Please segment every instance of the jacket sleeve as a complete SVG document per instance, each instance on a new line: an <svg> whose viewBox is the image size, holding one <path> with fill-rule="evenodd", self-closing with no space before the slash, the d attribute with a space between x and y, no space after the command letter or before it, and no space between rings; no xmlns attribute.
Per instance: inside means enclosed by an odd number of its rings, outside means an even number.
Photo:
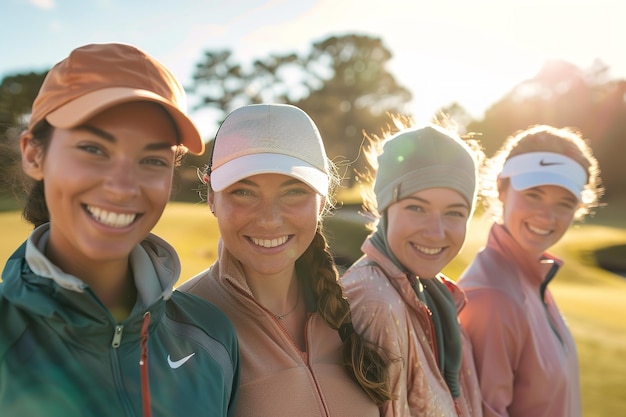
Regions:
<svg viewBox="0 0 626 417"><path fill-rule="evenodd" d="M523 341L528 333L528 328L520 318L524 316L524 312L517 303L501 291L495 289L481 288L466 290L468 301L459 314L461 325L469 336L472 346L475 364L481 390L484 417L508 417L508 407L513 402L515 377L522 355Z"/></svg>
<svg viewBox="0 0 626 417"><path fill-rule="evenodd" d="M387 278L381 278L377 268L365 267L351 271L350 283L347 287L347 293L350 303L354 328L363 338L379 347L392 361L389 371L390 375L390 383L397 400L386 402L381 408L381 416L388 417L406 417L410 416L408 404L407 381L409 377L407 367L402 358L407 358L408 354L407 349L407 335L410 325L407 321L402 304L391 299L399 297L392 288L387 285L379 286L380 282Z"/></svg>
<svg viewBox="0 0 626 417"><path fill-rule="evenodd" d="M403 358L407 358L408 354L405 347L409 344L406 339L408 324L402 314L399 315L387 304L374 300L358 309L362 315L354 321L358 323L357 329L365 339L379 346L392 361L389 371L391 386L397 400L386 402L381 408L381 417L410 417L408 402L407 383L409 376Z"/></svg>

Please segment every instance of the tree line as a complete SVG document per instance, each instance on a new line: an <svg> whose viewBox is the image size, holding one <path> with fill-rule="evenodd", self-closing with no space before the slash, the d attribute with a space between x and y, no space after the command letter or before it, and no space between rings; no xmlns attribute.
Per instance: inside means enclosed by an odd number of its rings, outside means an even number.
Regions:
<svg viewBox="0 0 626 417"><path fill-rule="evenodd" d="M206 50L194 69L191 84L185 87L194 103L191 112L210 111L218 124L234 108L247 104L267 102L289 103L304 109L318 125L329 155L338 165L348 187L354 185L354 171L363 167L364 162L359 154L364 132L377 134L390 125L390 114L411 115L407 108L413 96L407 88L399 84L386 67L393 56L380 37L354 34L328 37L312 43L310 50L302 53L271 54L248 63L237 62L231 50ZM626 170L617 151L626 145L626 80L610 78L608 66L598 61L587 69L581 69L565 61L548 61L533 78L521 81L488 109L481 120L472 119L460 103L451 103L432 115L434 119L445 113L467 132L477 132L488 156L492 154L507 136L535 124L548 124L559 127L574 127L588 138L601 167L608 199L623 194L626 184ZM13 141L26 123L32 102L46 73L29 72L5 76L0 85L0 143ZM209 157L205 155L200 157L189 155L185 158L180 182L173 199L197 201L195 169L204 165ZM4 152L0 157L0 178L5 180L11 176L8 167L19 155L16 145L11 152ZM8 192L7 183L0 184L0 196Z"/></svg>

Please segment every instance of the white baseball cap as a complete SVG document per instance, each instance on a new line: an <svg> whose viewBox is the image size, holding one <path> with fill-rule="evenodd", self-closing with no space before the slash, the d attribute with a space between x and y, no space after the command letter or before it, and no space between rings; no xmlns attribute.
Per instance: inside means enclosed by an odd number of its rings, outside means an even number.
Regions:
<svg viewBox="0 0 626 417"><path fill-rule="evenodd" d="M299 179L311 187L320 195L327 196L329 184L329 169L325 149L318 128L310 117L302 110L292 105L278 104L255 104L238 108L229 114L220 127L215 138L209 174L211 187L214 191L221 191L236 182L253 175L268 173L283 174Z"/></svg>
<svg viewBox="0 0 626 417"><path fill-rule="evenodd" d="M498 178L509 178L514 189L519 190L523 190L534 187L546 185L554 185L562 187L566 189L576 196L580 202L582 191L587 182L587 172L578 162L560 153L546 152L532 152L518 155L512 157L506 161Z"/></svg>

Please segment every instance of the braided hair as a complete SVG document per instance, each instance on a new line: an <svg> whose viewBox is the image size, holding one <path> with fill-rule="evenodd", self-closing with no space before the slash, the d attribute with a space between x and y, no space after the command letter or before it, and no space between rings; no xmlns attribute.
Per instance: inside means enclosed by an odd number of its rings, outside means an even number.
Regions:
<svg viewBox="0 0 626 417"><path fill-rule="evenodd" d="M390 385L388 368L391 361L378 348L365 340L353 329L349 303L339 282L339 274L320 224L317 229L314 239L305 252L296 262L296 271L299 277L310 277L309 281L316 300L317 310L326 323L333 329L338 331L343 343L343 356L344 364L356 381L376 404L380 405L389 400L394 398Z"/></svg>

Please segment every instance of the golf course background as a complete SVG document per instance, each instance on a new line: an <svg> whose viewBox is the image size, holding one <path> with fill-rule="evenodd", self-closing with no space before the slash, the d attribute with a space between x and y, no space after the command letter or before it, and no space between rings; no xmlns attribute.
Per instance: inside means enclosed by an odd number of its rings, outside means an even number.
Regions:
<svg viewBox="0 0 626 417"><path fill-rule="evenodd" d="M626 416L626 278L598 267L597 253L599 249L626 244L626 221L623 208L626 204L618 204L598 210L598 215L582 224L574 225L551 251L564 260L565 264L550 287L576 339L580 361L583 413L584 417ZM170 203L154 232L169 241L178 251L182 261L182 271L180 283L206 268L215 260L218 235L218 229L213 217L205 204ZM362 223L352 210L342 209L326 221L326 227L331 237L331 247L345 259L357 256L359 246L366 234ZM27 236L32 228L21 219L19 211L0 212L0 258L3 262ZM490 225L489 220L479 216L473 220L464 249L444 272L454 280L483 244ZM623 255L604 251L617 260L624 260Z"/></svg>

